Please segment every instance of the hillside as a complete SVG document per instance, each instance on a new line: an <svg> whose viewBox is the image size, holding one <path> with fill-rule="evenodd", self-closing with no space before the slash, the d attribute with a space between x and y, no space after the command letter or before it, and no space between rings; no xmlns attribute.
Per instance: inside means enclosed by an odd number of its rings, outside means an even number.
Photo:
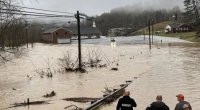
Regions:
<svg viewBox="0 0 200 110"><path fill-rule="evenodd" d="M172 33L166 34L164 31L165 26L168 24L173 23L173 21L165 21L167 22L163 22L155 24L154 25L154 34L160 36L175 37L185 40L193 42L200 42L200 37L198 37L196 33L198 32L196 31L188 32L176 33ZM149 35L148 30L148 28L146 27L147 28L143 28L137 31L132 33L132 35L143 35L144 33L144 29L145 31L146 36L148 33Z"/></svg>

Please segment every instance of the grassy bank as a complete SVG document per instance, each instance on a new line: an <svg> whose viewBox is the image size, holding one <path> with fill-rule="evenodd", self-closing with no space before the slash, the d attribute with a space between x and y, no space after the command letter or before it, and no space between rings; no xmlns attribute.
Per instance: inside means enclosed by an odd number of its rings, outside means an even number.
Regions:
<svg viewBox="0 0 200 110"><path fill-rule="evenodd" d="M196 31L190 32L175 33L171 33L167 34L164 32L164 29L167 24L174 23L171 21L165 21L167 22L158 23L154 25L154 35L157 31L159 33L155 35L161 36L172 37L174 37L179 38L185 40L193 42L200 42L200 37L197 36ZM142 29L141 29L131 34L136 35L141 35L146 34L146 35L150 34L148 33L148 29L147 27Z"/></svg>
<svg viewBox="0 0 200 110"><path fill-rule="evenodd" d="M169 33L171 34L162 33L156 34L159 36L175 37L178 38L189 41L194 42L200 42L200 36L199 38L196 34L196 32L184 32L182 33Z"/></svg>

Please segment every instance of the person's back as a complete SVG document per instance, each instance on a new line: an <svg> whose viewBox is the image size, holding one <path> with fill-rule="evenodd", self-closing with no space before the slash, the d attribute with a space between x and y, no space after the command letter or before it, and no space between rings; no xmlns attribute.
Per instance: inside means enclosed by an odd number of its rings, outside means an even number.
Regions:
<svg viewBox="0 0 200 110"><path fill-rule="evenodd" d="M179 94L176 96L178 101L180 102L178 104L177 102L175 109L173 110L192 110L192 108L189 102L185 101L184 100L184 95L183 94Z"/></svg>
<svg viewBox="0 0 200 110"><path fill-rule="evenodd" d="M137 105L135 101L133 101L135 100L129 97L130 92L128 91L126 92L125 93L123 97L119 99L117 106L117 110L133 110L133 107L136 107Z"/></svg>
<svg viewBox="0 0 200 110"><path fill-rule="evenodd" d="M176 110L192 110L190 105L189 102L185 101L180 101L182 102L177 103L175 109Z"/></svg>
<svg viewBox="0 0 200 110"><path fill-rule="evenodd" d="M169 110L169 108L165 103L161 102L153 102L149 108L149 109L146 110Z"/></svg>
<svg viewBox="0 0 200 110"><path fill-rule="evenodd" d="M146 110L169 110L169 107L163 102L162 101L162 96L160 95L159 94L156 98L157 101L153 102L150 106L151 107L147 107Z"/></svg>

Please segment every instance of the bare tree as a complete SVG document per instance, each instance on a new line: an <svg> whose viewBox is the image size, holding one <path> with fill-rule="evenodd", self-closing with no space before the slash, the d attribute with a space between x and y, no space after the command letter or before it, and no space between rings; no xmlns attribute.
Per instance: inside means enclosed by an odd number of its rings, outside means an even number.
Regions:
<svg viewBox="0 0 200 110"><path fill-rule="evenodd" d="M24 33L23 29L26 27L23 24L23 16L21 15L16 15L13 13L17 11L19 14L21 9L14 4L18 2L17 0L0 0L0 52L1 50L0 56L1 56L0 58L6 61L8 60L2 55L4 51L12 54L16 53L10 50L14 49L13 50L17 49L18 51L18 46L23 43L24 43L23 39ZM11 47L13 48L10 48Z"/></svg>

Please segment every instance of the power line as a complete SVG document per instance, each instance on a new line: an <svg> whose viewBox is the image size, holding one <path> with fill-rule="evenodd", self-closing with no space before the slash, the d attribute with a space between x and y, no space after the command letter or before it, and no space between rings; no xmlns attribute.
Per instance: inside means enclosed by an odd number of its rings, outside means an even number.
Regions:
<svg viewBox="0 0 200 110"><path fill-rule="evenodd" d="M36 10L50 12L56 13L69 14L73 14L71 15L58 15L54 14L40 13L38 12L24 11L19 10L7 9L8 10L21 12L25 12L26 13L21 15L27 15L37 16L41 16L39 15L32 15L35 14L40 14L47 15L49 18L49 16L53 16L68 17L74 17L75 15L75 13L68 12L58 11L43 9L41 9L29 7L22 6L12 5L9 4L9 6L21 8L26 9ZM2 3L6 3L4 2L0 0L0 4L2 2ZM16 13L12 13L12 14L16 14L20 15L21 14ZM3 10L1 8L0 6L0 10ZM31 13L33 14L30 14Z"/></svg>
<svg viewBox="0 0 200 110"><path fill-rule="evenodd" d="M28 7L15 5L10 5L9 3L9 6L17 7L25 9L29 9L42 11L53 12L67 14L73 14L74 16L75 13L68 12L58 11L50 10L37 8ZM3 3L5 2L1 1L0 2L4 2Z"/></svg>
<svg viewBox="0 0 200 110"><path fill-rule="evenodd" d="M67 14L65 13L72 14L74 15L75 13L68 12L56 11L51 10L41 9L34 8L21 6L15 6L21 8L30 9L42 11L54 12L59 13L63 13Z"/></svg>
<svg viewBox="0 0 200 110"><path fill-rule="evenodd" d="M73 17L75 16L63 15L53 14L43 13L28 11L24 11L12 9L1 9L0 7L0 10L10 11L12 12L1 12L3 13L7 14L5 13L10 14L20 14L33 15L33 14L40 15L54 16L62 16L69 17Z"/></svg>
<svg viewBox="0 0 200 110"><path fill-rule="evenodd" d="M18 15L31 16L36 16L49 17L62 17L65 18L70 16L62 15L55 15L41 14L34 14L24 13L12 12L8 13L6 12L0 12L0 13L7 14L13 14ZM72 17L72 16L71 15L71 17Z"/></svg>
<svg viewBox="0 0 200 110"><path fill-rule="evenodd" d="M66 17L64 18L68 17L73 18L75 17L76 19L76 15L75 13L67 12L58 11L43 9L34 8L30 7L21 6L13 5L8 5L10 6L17 7L25 9L37 10L42 11L58 13L69 14L74 14L72 15L60 15L54 14L42 13L30 11L25 11L10 9L1 9L0 7L0 10L7 10L14 11L16 12L8 13L7 14L14 14L21 15L30 16L34 16L49 17ZM85 16L88 21L88 16L85 14L80 14L84 16ZM6 14L6 12L2 12L0 13L4 13ZM2 2L1 0L0 2ZM83 17L82 19L84 19Z"/></svg>

